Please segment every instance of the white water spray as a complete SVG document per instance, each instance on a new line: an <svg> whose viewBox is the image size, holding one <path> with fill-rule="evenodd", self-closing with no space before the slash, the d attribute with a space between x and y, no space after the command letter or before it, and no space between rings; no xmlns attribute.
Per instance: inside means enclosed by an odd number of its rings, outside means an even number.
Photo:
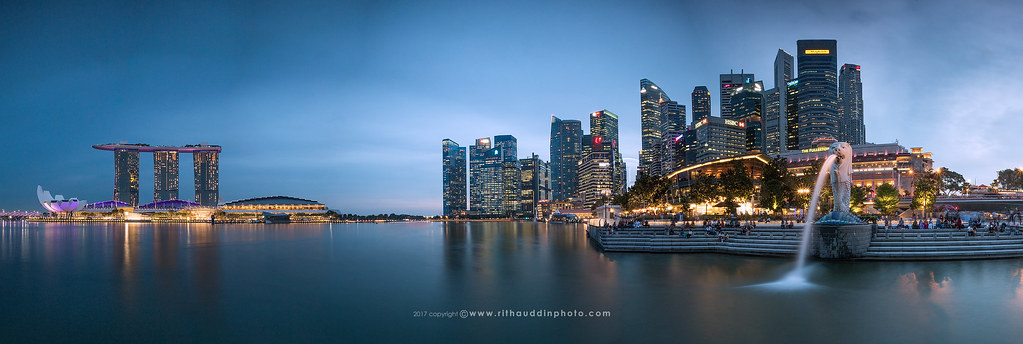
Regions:
<svg viewBox="0 0 1023 344"><path fill-rule="evenodd" d="M821 167L820 172L815 183L814 189L807 209L799 251L798 255L796 269L790 274L796 276L803 277L803 272L809 248L810 239L813 225L815 221L817 205L821 190L834 162L836 161L837 155L832 154L826 159Z"/></svg>

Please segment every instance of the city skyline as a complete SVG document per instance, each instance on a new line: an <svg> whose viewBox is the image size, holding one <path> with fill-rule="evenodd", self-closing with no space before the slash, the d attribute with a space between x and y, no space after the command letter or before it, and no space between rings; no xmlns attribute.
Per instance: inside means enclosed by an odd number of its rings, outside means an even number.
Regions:
<svg viewBox="0 0 1023 344"><path fill-rule="evenodd" d="M0 158L28 164L0 172L0 209L37 208L32 190L38 183L95 201L111 198L110 156L90 149L96 142L216 142L232 152L220 161L220 199L227 201L275 193L315 199L343 212L441 214L440 139L447 138L466 146L485 134L509 134L518 138L519 159L534 153L547 162L551 117L584 120L594 109L607 109L619 116L620 149L633 182L640 148L640 119L635 90L636 80L649 78L685 106L694 86L715 87L720 74L741 70L771 81L776 50L796 51L796 39L835 39L842 45L838 63L861 65L866 142L895 142L933 151L936 165L957 171L978 184L989 184L998 170L1023 166L1009 140L1023 110L1023 102L1012 97L1013 77L1005 87L989 88L990 80L1022 71L1014 59L1023 51L1011 14L1020 4L963 7L944 3L920 8L909 3L879 2L853 9L815 4L632 4L581 10L564 4L504 8L484 5L458 6L326 5L310 3L240 7L220 5L117 7L40 3L0 5L8 29L0 37L0 46L11 53L0 58L5 80L0 107L7 123L0 131L8 147ZM783 12L788 21L720 27L713 19L738 13L765 19ZM140 159L140 203L148 203L153 195L153 159ZM651 27L677 43L651 51L634 39ZM181 178L178 199L193 199L191 181ZM598 17L616 18L616 24L578 29ZM720 116L718 97L712 93L712 116ZM495 20L482 15L496 10L509 14ZM189 167L191 156L181 156L179 164ZM60 171L71 168L81 173L70 177Z"/></svg>

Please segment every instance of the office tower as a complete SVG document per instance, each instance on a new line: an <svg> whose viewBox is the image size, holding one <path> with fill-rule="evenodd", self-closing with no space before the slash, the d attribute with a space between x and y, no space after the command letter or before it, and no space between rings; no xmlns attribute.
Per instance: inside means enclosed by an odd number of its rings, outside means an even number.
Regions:
<svg viewBox="0 0 1023 344"><path fill-rule="evenodd" d="M692 124L699 122L704 118L711 116L711 97L708 88L705 86L696 86L692 93L692 113L693 115Z"/></svg>
<svg viewBox="0 0 1023 344"><path fill-rule="evenodd" d="M502 153L503 159L513 158L517 159L517 140L514 136L510 135L495 135L494 138L494 148L502 148Z"/></svg>
<svg viewBox="0 0 1023 344"><path fill-rule="evenodd" d="M502 150L499 148L493 148L485 151L480 169L481 197L480 214L488 216L505 216L504 197L503 171L502 167L503 161Z"/></svg>
<svg viewBox="0 0 1023 344"><path fill-rule="evenodd" d="M842 140L852 144L861 144L865 143L865 130L863 114L862 85L860 74L860 66L853 64L846 64L842 66L839 77L839 105Z"/></svg>
<svg viewBox="0 0 1023 344"><path fill-rule="evenodd" d="M521 186L520 213L527 218L537 218L537 205L540 201L552 199L551 182L551 173L549 168L549 164L540 159L535 153L529 158L521 159Z"/></svg>
<svg viewBox="0 0 1023 344"><path fill-rule="evenodd" d="M443 179L443 213L445 216L458 214L466 209L466 147L460 147L456 142L445 138L442 142L442 147L443 165L442 169Z"/></svg>
<svg viewBox="0 0 1023 344"><path fill-rule="evenodd" d="M764 154L771 155L777 155L784 151L784 116L782 116L782 109L780 105L781 94L778 88L773 88L764 92L763 112Z"/></svg>
<svg viewBox="0 0 1023 344"><path fill-rule="evenodd" d="M682 141L684 146L684 154L685 158L684 162L684 166L688 166L696 164L696 158L699 145L696 135L695 125L691 126L684 132ZM702 119L699 123L703 123Z"/></svg>
<svg viewBox="0 0 1023 344"><path fill-rule="evenodd" d="M799 132L800 128L799 111L799 105L798 100L799 90L798 79L786 83L785 94L786 103L784 115L785 119L785 150L796 151L800 150L800 137Z"/></svg>
<svg viewBox="0 0 1023 344"><path fill-rule="evenodd" d="M726 74L720 74L720 83L719 88L720 96L719 100L721 105L721 117L732 119L731 98L735 90L747 84L752 84L755 77L754 74L744 74L741 70L739 74L735 74L733 70Z"/></svg>
<svg viewBox="0 0 1023 344"><path fill-rule="evenodd" d="M195 202L203 206L207 206L214 207L218 205L219 199L219 150L203 150L193 152L194 174Z"/></svg>
<svg viewBox="0 0 1023 344"><path fill-rule="evenodd" d="M747 154L758 154L764 152L764 140L762 119L764 98L759 85L753 83L752 87L746 87L738 88L731 98L731 105L734 119L742 123L745 128L746 137L745 142L745 149Z"/></svg>
<svg viewBox="0 0 1023 344"><path fill-rule="evenodd" d="M594 147L594 150L584 157L580 163L579 172L580 180L579 184L580 194L584 207L589 208L599 203L605 203L611 199L615 193L616 187L614 164L614 157L612 152L608 150L601 150L601 147Z"/></svg>
<svg viewBox="0 0 1023 344"><path fill-rule="evenodd" d="M582 140L581 153L581 159L593 151L594 141L594 137L590 134L585 134L581 136Z"/></svg>
<svg viewBox="0 0 1023 344"><path fill-rule="evenodd" d="M551 133L550 164L553 199L557 201L564 201L578 196L578 163L581 158L583 141L582 137L581 120L562 120L552 116Z"/></svg>
<svg viewBox="0 0 1023 344"><path fill-rule="evenodd" d="M483 181L483 169L484 159L488 151L491 150L491 138L480 138L476 140L476 144L469 147L469 166L470 177L469 200L469 210L482 213L483 201L482 194L484 186Z"/></svg>
<svg viewBox="0 0 1023 344"><path fill-rule="evenodd" d="M684 105L681 105L674 101L665 101L660 104L661 122L660 130L662 135L659 160L661 164L659 170L661 176L665 176L680 168L684 161L684 157L678 154L684 150L677 149L677 143L681 141L680 137L686 129L686 110Z"/></svg>
<svg viewBox="0 0 1023 344"><path fill-rule="evenodd" d="M696 163L702 163L732 157L744 155L746 152L746 133L744 123L735 120L718 117L709 117L694 125L697 143L696 156Z"/></svg>
<svg viewBox="0 0 1023 344"><path fill-rule="evenodd" d="M658 175L659 164L658 159L659 156L658 149L661 140L660 125L660 103L664 101L670 101L667 95L655 84L647 79L640 79L641 121L641 128L642 132L641 143L641 151L639 152L640 162L638 169L638 173L645 173L649 175Z"/></svg>
<svg viewBox="0 0 1023 344"><path fill-rule="evenodd" d="M798 50L799 110L799 145L801 149L812 148L814 140L829 140L839 137L837 78L837 42L833 40L798 40L797 45Z"/></svg>
<svg viewBox="0 0 1023 344"><path fill-rule="evenodd" d="M130 205L135 206L139 204L139 150L118 149L114 151L115 177L114 200L124 202Z"/></svg>
<svg viewBox="0 0 1023 344"><path fill-rule="evenodd" d="M789 82L795 79L794 74L794 59L792 55L779 48L774 64L774 91L765 93L765 101L770 101L773 107L765 108L765 131L776 126L778 129L778 143L773 146L767 142L767 149L769 154L775 151L776 146L778 153L785 151L787 144L787 137L785 134L785 128L787 128L787 118L785 115L787 107L786 86ZM777 105L774 105L773 94L775 91L777 94ZM772 142L774 141L765 133L765 139ZM766 116L773 119L776 114L778 120L767 120Z"/></svg>
<svg viewBox="0 0 1023 344"><path fill-rule="evenodd" d="M175 150L158 150L153 152L154 164L154 202L172 200L178 199L179 189L179 153Z"/></svg>
<svg viewBox="0 0 1023 344"><path fill-rule="evenodd" d="M503 215L506 217L514 217L518 214L521 196L521 168L518 159L514 157L505 157L500 167L502 190L502 201Z"/></svg>
<svg viewBox="0 0 1023 344"><path fill-rule="evenodd" d="M610 152L610 162L612 165L612 193L616 195L623 193L626 186L626 173L625 165L620 153L619 144L618 116L615 114L605 109L590 114L590 134L593 147L591 151L605 151ZM660 108L658 103L658 116ZM651 164L651 170L655 165Z"/></svg>

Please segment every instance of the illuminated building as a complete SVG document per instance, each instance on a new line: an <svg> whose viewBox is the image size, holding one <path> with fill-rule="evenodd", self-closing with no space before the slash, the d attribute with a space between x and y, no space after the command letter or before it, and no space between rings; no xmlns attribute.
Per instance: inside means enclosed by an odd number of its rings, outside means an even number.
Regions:
<svg viewBox="0 0 1023 344"><path fill-rule="evenodd" d="M764 92L763 113L763 118L764 154L771 155L776 155L780 153L784 150L784 120L785 116L782 116L781 108L781 95L778 88L773 88Z"/></svg>
<svg viewBox="0 0 1023 344"><path fill-rule="evenodd" d="M914 176L924 172L932 171L933 162L932 153L924 152L922 148L915 148L907 149L896 143L884 144L861 144L851 145L853 149L853 166L852 180L854 186L865 186L873 191L882 184L887 183L897 187L901 194L912 193ZM828 147L814 148L788 152L780 156L788 160L789 171L798 174L804 174L812 165L822 163L829 155Z"/></svg>
<svg viewBox="0 0 1023 344"><path fill-rule="evenodd" d="M166 201L178 199L179 183L179 153L173 150L153 151L154 165L154 202L159 201Z"/></svg>
<svg viewBox="0 0 1023 344"><path fill-rule="evenodd" d="M579 171L580 179L579 186L581 199L585 208L589 208L602 201L610 200L616 192L615 191L613 160L613 152L603 150L599 147L595 147L593 151L583 158L580 164Z"/></svg>
<svg viewBox="0 0 1023 344"><path fill-rule="evenodd" d="M798 151L800 146L799 123L799 108L798 97L799 91L798 80L794 80L787 83L785 89L785 102L786 102L784 115L785 119L784 131L785 143L785 150L793 150Z"/></svg>
<svg viewBox="0 0 1023 344"><path fill-rule="evenodd" d="M179 161L178 156L182 153L193 153L194 178L196 203L206 206L217 206L219 197L219 154L222 150L220 146L203 144L197 145L186 145L182 147L170 146L151 146L147 144L105 144L92 146L96 149L114 152L115 164L115 177L114 200L137 207L139 200L139 174L138 165L140 152L154 153L154 199L158 201L177 198Z"/></svg>
<svg viewBox="0 0 1023 344"><path fill-rule="evenodd" d="M698 123L694 126L697 144L695 158L695 163L702 163L746 154L746 136L745 123L735 120L712 116L705 119Z"/></svg>
<svg viewBox="0 0 1023 344"><path fill-rule="evenodd" d="M194 180L195 186L195 202L205 206L216 206L219 201L219 149L217 150L198 150L193 153ZM203 146L185 146L187 147L201 147Z"/></svg>
<svg viewBox="0 0 1023 344"><path fill-rule="evenodd" d="M798 54L798 81L799 91L798 95L799 113L799 148L804 149L811 148L811 143L816 139L824 137L840 138L839 133L837 79L837 42L833 40L798 40L797 44Z"/></svg>
<svg viewBox="0 0 1023 344"><path fill-rule="evenodd" d="M736 163L741 164L754 180L754 186L758 188L764 167L769 161L765 155L759 154L742 155L694 164L686 167L666 176L674 183L673 188L679 191L674 195L681 196L687 194L692 181L701 176L708 176L712 178L720 178L721 174L734 167ZM723 213L726 209L716 207L720 200L712 200L704 204L691 204L691 209L695 214L716 213ZM743 200L737 200L739 204L738 211L742 213L754 213L755 204L748 199ZM678 203L680 199L675 198L673 202Z"/></svg>
<svg viewBox="0 0 1023 344"><path fill-rule="evenodd" d="M607 109L591 113L590 118L590 140L585 142L591 142L592 149L585 154L589 154L595 151L609 152L612 171L612 193L617 195L625 192L626 184L626 167L619 150L619 143L618 116ZM650 168L654 168L653 164Z"/></svg>
<svg viewBox="0 0 1023 344"><path fill-rule="evenodd" d="M660 104L661 121L661 126L660 131L662 135L662 139L658 150L660 154L659 160L660 164L659 171L660 175L666 175L680 168L684 161L684 152L681 141L681 137L686 128L686 107L674 101L665 101Z"/></svg>
<svg viewBox="0 0 1023 344"><path fill-rule="evenodd" d="M133 206L139 204L139 151L128 149L114 149L115 179L114 200L124 202Z"/></svg>
<svg viewBox="0 0 1023 344"><path fill-rule="evenodd" d="M502 197L502 211L504 216L508 217L512 217L516 216L519 210L521 195L521 168L516 157L505 157L503 162L500 165L501 189Z"/></svg>
<svg viewBox="0 0 1023 344"><path fill-rule="evenodd" d="M692 93L692 116L693 114L692 124L699 122L704 118L710 117L712 112L711 97L708 88L705 86L696 86Z"/></svg>
<svg viewBox="0 0 1023 344"><path fill-rule="evenodd" d="M504 160L513 159L517 159L517 140L514 136L510 135L496 135L493 140L495 148L500 148L502 151L502 155Z"/></svg>
<svg viewBox="0 0 1023 344"><path fill-rule="evenodd" d="M761 85L757 83L753 83L747 86L737 88L731 99L732 115L733 119L744 124L745 132L745 149L747 154L758 154L764 151L764 144L763 121L762 117L764 100Z"/></svg>
<svg viewBox="0 0 1023 344"><path fill-rule="evenodd" d="M505 216L504 199L504 187L502 173L502 154L500 148L493 148L486 151L483 158L480 170L481 195L480 214L487 216Z"/></svg>
<svg viewBox="0 0 1023 344"><path fill-rule="evenodd" d="M838 97L841 140L854 144L861 144L865 143L865 129L863 113L862 84L860 74L860 66L853 64L844 64L841 69L839 76Z"/></svg>
<svg viewBox="0 0 1023 344"><path fill-rule="evenodd" d="M552 116L550 144L550 160L551 182L554 200L563 201L578 196L578 165L582 152L582 137L581 120L562 120Z"/></svg>
<svg viewBox="0 0 1023 344"><path fill-rule="evenodd" d="M537 218L537 214L538 210L537 205L542 201L551 200L552 196L551 187L551 175L549 165L541 159L534 153L530 158L520 159L521 171L521 197L519 205L519 212L526 217L531 218Z"/></svg>
<svg viewBox="0 0 1023 344"><path fill-rule="evenodd" d="M660 164L658 160L660 156L658 147L661 143L662 136L660 130L661 126L660 122L661 118L660 107L661 102L670 101L669 97L665 93L662 89L648 79L640 79L640 86L641 116L641 128L642 132L641 149L639 153L640 163L639 162L638 172L650 175L659 175L659 170ZM601 135L593 133L592 124L591 123L591 134L599 136ZM617 137L617 124L616 122L615 133Z"/></svg>
<svg viewBox="0 0 1023 344"><path fill-rule="evenodd" d="M469 147L469 168L470 176L469 199L469 210L477 212L481 212L483 201L482 194L484 186L483 171L484 158L487 152L491 150L491 142L490 138L480 138L476 140L476 144Z"/></svg>
<svg viewBox="0 0 1023 344"><path fill-rule="evenodd" d="M442 148L443 164L442 168L443 182L443 214L446 215L458 214L466 210L466 147L460 147L456 142L445 138L442 142Z"/></svg>
<svg viewBox="0 0 1023 344"><path fill-rule="evenodd" d="M253 198L229 202L220 206L220 209L226 212L237 213L260 213L264 212L285 213L325 213L328 209L324 204L311 200L285 196L270 196L266 197Z"/></svg>
<svg viewBox="0 0 1023 344"><path fill-rule="evenodd" d="M721 106L721 117L724 118L733 119L731 104L731 99L736 89L752 83L755 77L754 74L745 74L741 70L739 74L735 74L733 70L726 74L720 74L719 95L719 99Z"/></svg>

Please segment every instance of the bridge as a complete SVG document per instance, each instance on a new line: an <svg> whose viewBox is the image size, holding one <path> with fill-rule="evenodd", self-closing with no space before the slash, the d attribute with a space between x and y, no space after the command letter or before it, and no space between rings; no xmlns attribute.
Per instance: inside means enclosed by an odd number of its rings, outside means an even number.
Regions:
<svg viewBox="0 0 1023 344"><path fill-rule="evenodd" d="M38 216L41 214L36 211L0 211L0 220L6 220L4 221L13 220L21 220L30 217Z"/></svg>
<svg viewBox="0 0 1023 344"><path fill-rule="evenodd" d="M956 207L961 211L998 211L1023 210L1023 196L984 195L980 196L960 196L938 197L935 203L936 206L946 205Z"/></svg>

